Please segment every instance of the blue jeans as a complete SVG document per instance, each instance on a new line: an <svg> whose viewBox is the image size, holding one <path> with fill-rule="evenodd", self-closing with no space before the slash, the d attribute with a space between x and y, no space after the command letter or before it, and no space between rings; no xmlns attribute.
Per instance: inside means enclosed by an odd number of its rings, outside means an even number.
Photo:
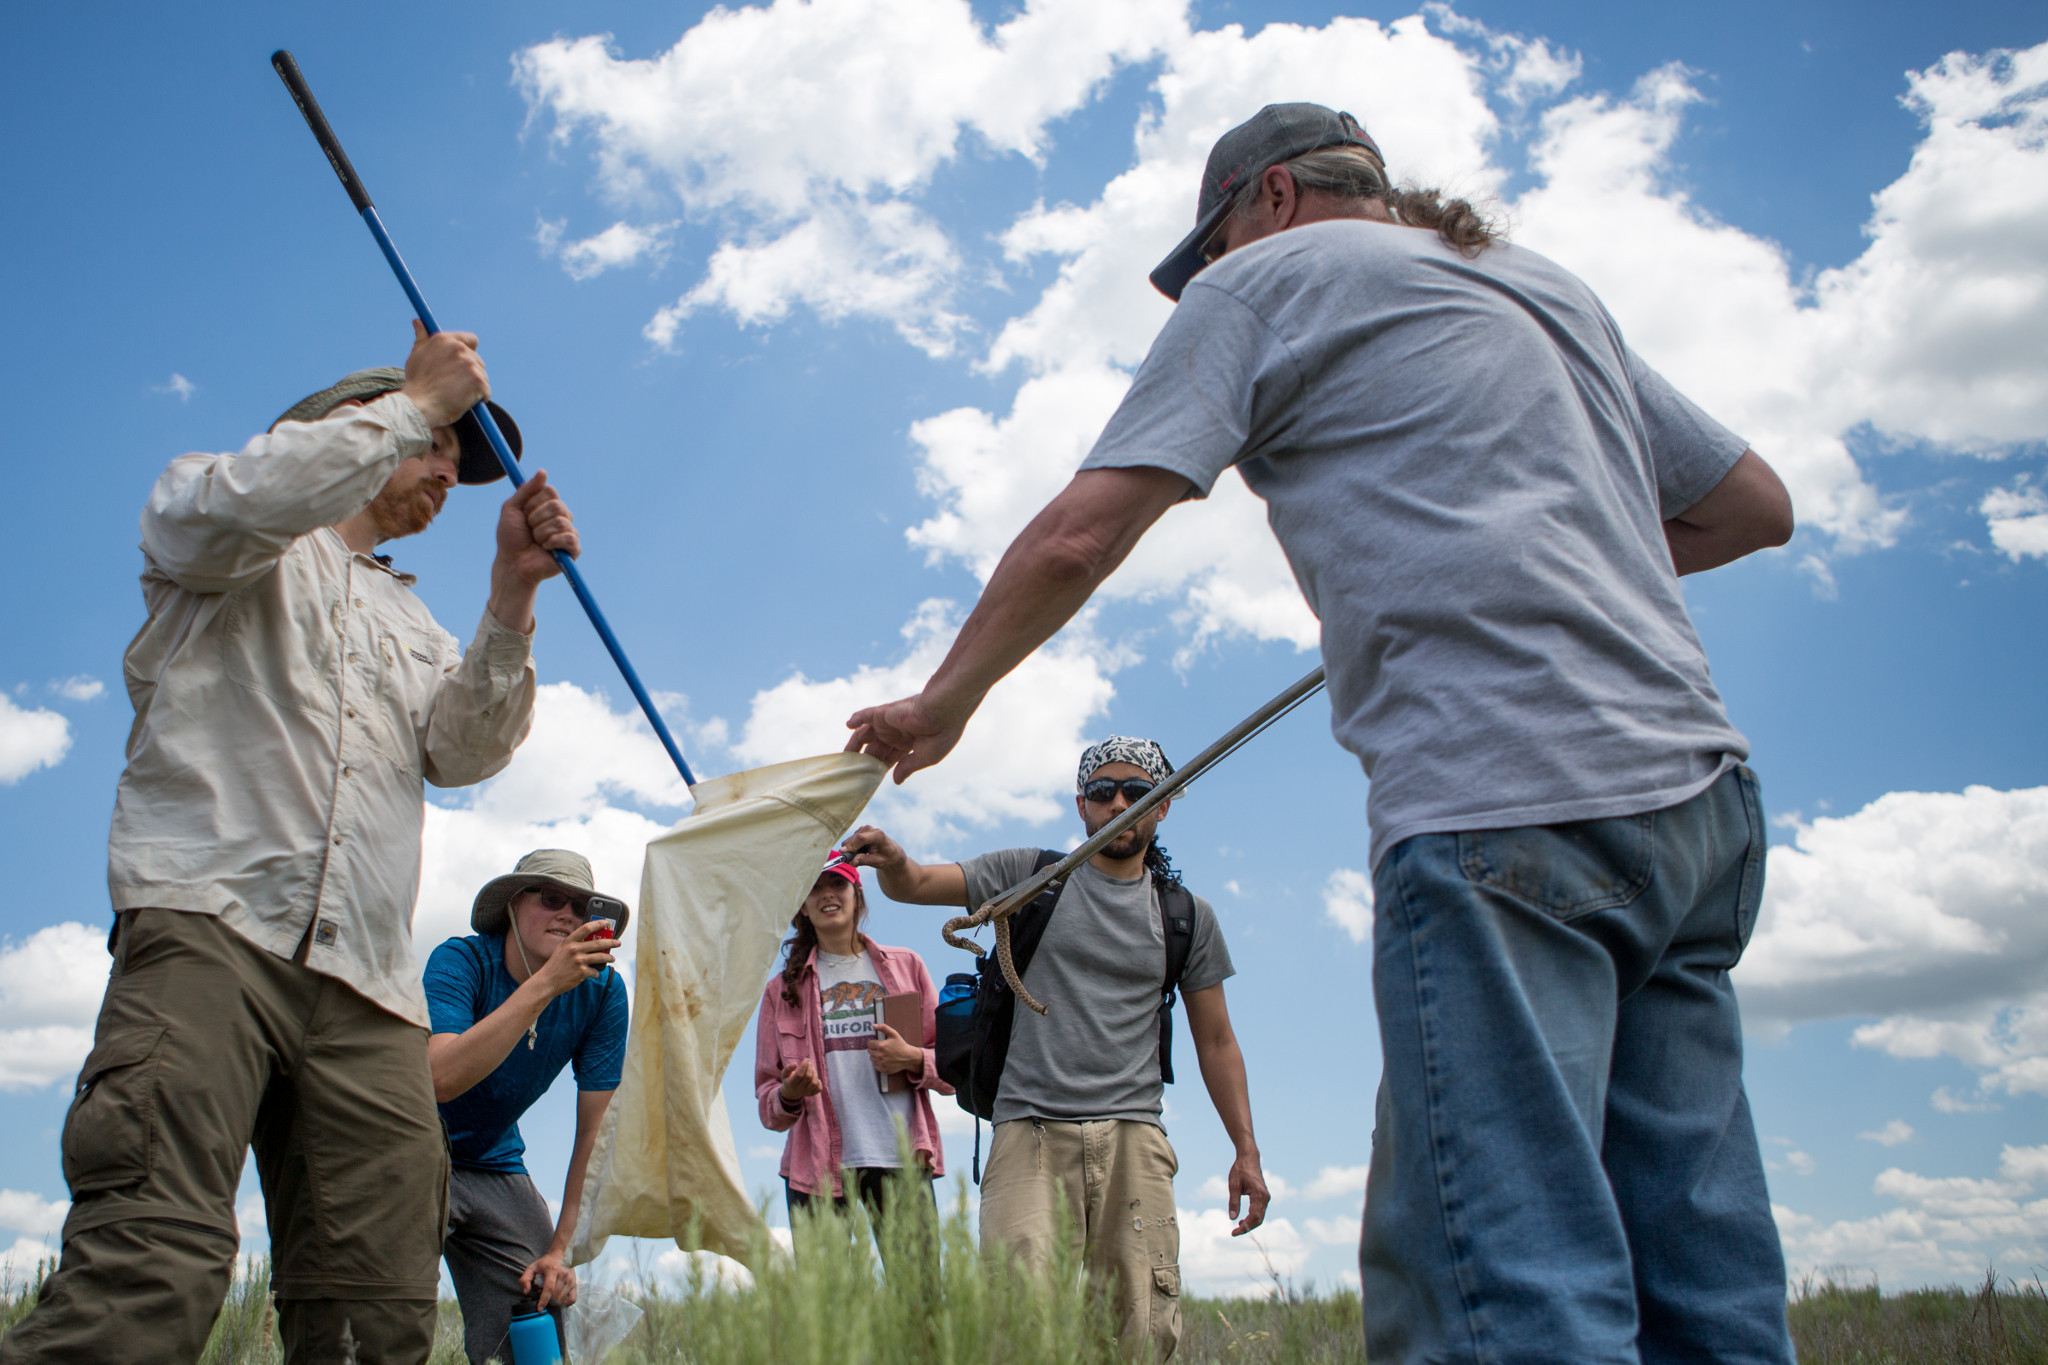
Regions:
<svg viewBox="0 0 2048 1365"><path fill-rule="evenodd" d="M1550 826L1415 836L1390 849L1375 871L1374 985L1384 1058L1360 1255L1367 1355L1377 1364L1450 1361L1652 1365L1678 1361L1791 1362L1784 1266L1745 1090L1737 1002L1728 976L1752 933L1762 891L1766 842L1756 776L1739 767L1687 803L1641 815Z"/></svg>

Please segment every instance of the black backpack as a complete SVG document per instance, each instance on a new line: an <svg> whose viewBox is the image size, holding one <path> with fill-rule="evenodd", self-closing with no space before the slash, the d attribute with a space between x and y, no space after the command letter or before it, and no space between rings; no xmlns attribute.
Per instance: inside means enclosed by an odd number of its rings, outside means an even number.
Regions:
<svg viewBox="0 0 2048 1365"><path fill-rule="evenodd" d="M979 1120L992 1118L1013 1027L1016 999L992 951L978 959L975 972L949 974L936 1015L935 1051L939 1076L954 1088L959 1105ZM1176 883L1159 888L1167 962L1159 1011L1159 1056L1162 1082L1172 1084L1172 1010L1191 949L1194 914L1193 895ZM1010 916L1011 953L1020 980L1028 970L1065 883L1049 888ZM1062 852L1042 849L1033 868L1034 875L1063 858ZM980 1135L977 1121L973 1176L980 1181Z"/></svg>

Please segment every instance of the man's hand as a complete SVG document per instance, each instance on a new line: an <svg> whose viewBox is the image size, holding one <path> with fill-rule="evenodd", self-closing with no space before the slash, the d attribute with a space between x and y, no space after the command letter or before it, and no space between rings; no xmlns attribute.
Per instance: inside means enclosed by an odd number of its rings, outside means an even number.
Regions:
<svg viewBox="0 0 2048 1365"><path fill-rule="evenodd" d="M899 785L912 773L940 762L957 744L979 700L962 708L931 700L928 692L920 695L857 711L846 723L853 732L844 750L864 752L887 764L894 764L894 779Z"/></svg>
<svg viewBox="0 0 2048 1365"><path fill-rule="evenodd" d="M569 512L556 489L547 484L546 470L539 470L503 504L497 529L497 555L492 567L489 612L505 627L525 635L534 629L533 610L539 584L562 571L553 553L559 549L575 559L580 553L580 541Z"/></svg>
<svg viewBox="0 0 2048 1365"><path fill-rule="evenodd" d="M502 507L496 534L498 563L518 582L534 586L562 572L553 552L561 549L573 559L580 554L580 540L571 515L557 489L547 484L546 470L539 470L511 495Z"/></svg>
<svg viewBox="0 0 2048 1365"><path fill-rule="evenodd" d="M840 848L859 867L872 867L884 874L901 868L909 861L906 851L881 829L871 825L863 825L842 839Z"/></svg>
<svg viewBox="0 0 2048 1365"><path fill-rule="evenodd" d="M1241 1200L1246 1204L1245 1214L1232 1230L1232 1236L1243 1235L1261 1226L1271 1196L1263 1179L1258 1152L1254 1149L1248 1152L1240 1152L1230 1168L1227 1180L1229 1201L1226 1215L1237 1219Z"/></svg>
<svg viewBox="0 0 2048 1365"><path fill-rule="evenodd" d="M875 1036L867 1047L874 1068L880 1073L890 1074L923 1070L923 1049L909 1042L897 1031L882 1023L876 1023Z"/></svg>
<svg viewBox="0 0 2048 1365"><path fill-rule="evenodd" d="M429 336L420 321L413 319L414 343L405 365L406 382L401 391L415 404L430 427L449 427L467 411L489 396L490 388L484 365L476 350L477 337L471 333L445 332Z"/></svg>
<svg viewBox="0 0 2048 1365"><path fill-rule="evenodd" d="M593 922L587 921L575 929L549 959L533 975L551 999L574 989L585 981L596 978L613 960L611 950L618 945L614 938L593 939L589 936L597 929Z"/></svg>
<svg viewBox="0 0 2048 1365"><path fill-rule="evenodd" d="M805 1058L783 1070L780 1094L786 1108L799 1105L803 1099L821 1092L824 1087L813 1062L810 1058Z"/></svg>
<svg viewBox="0 0 2048 1365"><path fill-rule="evenodd" d="M524 1269L519 1282L523 1293L537 1295L538 1308L544 1311L552 1303L567 1306L575 1303L577 1298L577 1278L573 1270L564 1264L561 1252L552 1249Z"/></svg>
<svg viewBox="0 0 2048 1365"><path fill-rule="evenodd" d="M956 864L921 865L910 859L906 851L881 829L866 824L842 839L841 848L857 866L875 868L882 892L894 901L915 904L962 906L966 904L966 885L963 870Z"/></svg>

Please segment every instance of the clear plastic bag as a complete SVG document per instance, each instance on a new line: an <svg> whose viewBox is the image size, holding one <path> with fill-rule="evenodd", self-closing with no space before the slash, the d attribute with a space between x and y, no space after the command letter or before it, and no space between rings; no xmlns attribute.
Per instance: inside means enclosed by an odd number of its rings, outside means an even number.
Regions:
<svg viewBox="0 0 2048 1365"><path fill-rule="evenodd" d="M622 1295L594 1286L579 1287L578 1298L562 1313L569 1365L601 1365L607 1354L617 1347L641 1320L644 1311Z"/></svg>

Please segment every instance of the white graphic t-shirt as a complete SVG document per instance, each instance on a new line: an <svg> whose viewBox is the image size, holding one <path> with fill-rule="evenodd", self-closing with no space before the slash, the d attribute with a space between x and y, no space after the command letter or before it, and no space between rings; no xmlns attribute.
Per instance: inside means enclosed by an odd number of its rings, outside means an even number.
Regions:
<svg viewBox="0 0 2048 1365"><path fill-rule="evenodd" d="M850 1168L894 1168L898 1166L897 1123L908 1129L912 1116L912 1091L908 1088L885 1095L878 1090L878 1076L867 1049L875 1034L875 1022L885 993L866 950L852 956L831 955L820 948L816 955L826 1067L825 1086L841 1127L841 1165Z"/></svg>

